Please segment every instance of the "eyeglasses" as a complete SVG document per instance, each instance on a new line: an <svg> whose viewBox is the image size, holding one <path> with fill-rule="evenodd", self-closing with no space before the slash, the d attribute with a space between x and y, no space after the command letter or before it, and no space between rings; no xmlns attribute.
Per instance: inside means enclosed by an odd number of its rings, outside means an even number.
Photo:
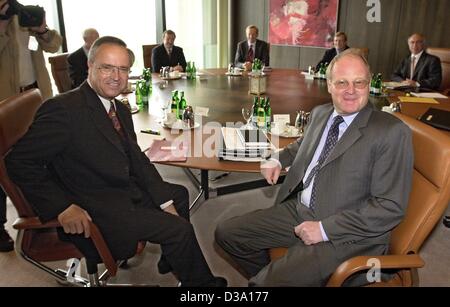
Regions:
<svg viewBox="0 0 450 307"><path fill-rule="evenodd" d="M363 79L357 79L352 82L355 89L365 89L370 81ZM334 81L333 84L334 85L336 89L343 90L348 88L350 83L346 80L336 80L338 81Z"/></svg>
<svg viewBox="0 0 450 307"><path fill-rule="evenodd" d="M118 71L120 75L127 75L130 73L130 69L129 67L108 65L109 64L103 64L96 68L103 74L106 75L112 75L116 70Z"/></svg>

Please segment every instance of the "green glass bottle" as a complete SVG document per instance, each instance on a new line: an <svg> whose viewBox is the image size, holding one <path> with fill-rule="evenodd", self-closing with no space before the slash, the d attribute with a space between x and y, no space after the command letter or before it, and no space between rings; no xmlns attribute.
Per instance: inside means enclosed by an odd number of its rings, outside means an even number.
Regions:
<svg viewBox="0 0 450 307"><path fill-rule="evenodd" d="M265 115L266 127L267 131L270 131L271 129L271 118L272 112L270 104L270 98L268 97L266 97L265 104Z"/></svg>
<svg viewBox="0 0 450 307"><path fill-rule="evenodd" d="M258 115L259 99L256 95L253 100L253 105L252 109L253 111L252 119L252 123L255 124L257 123Z"/></svg>
<svg viewBox="0 0 450 307"><path fill-rule="evenodd" d="M259 129L265 129L266 120L265 115L265 99L262 97L261 96L259 103L257 115L257 125Z"/></svg>
<svg viewBox="0 0 450 307"><path fill-rule="evenodd" d="M178 91L176 90L174 91L172 91L171 111L171 113L174 113L176 117L177 115L178 117Z"/></svg>
<svg viewBox="0 0 450 307"><path fill-rule="evenodd" d="M192 62L191 73L191 79L194 80L196 79L196 71L195 62Z"/></svg>
<svg viewBox="0 0 450 307"><path fill-rule="evenodd" d="M178 104L178 110L177 117L178 119L182 119L183 113L186 108L187 105L184 94L184 91L180 91L180 98Z"/></svg>
<svg viewBox="0 0 450 307"><path fill-rule="evenodd" d="M140 86L141 80L137 80L135 87L135 91L136 103L137 107L141 110L143 107L142 95L141 90L141 84Z"/></svg>
<svg viewBox="0 0 450 307"><path fill-rule="evenodd" d="M186 77L189 81L191 78L191 73L192 75L191 71L192 71L191 61L189 61L187 62L186 71Z"/></svg>

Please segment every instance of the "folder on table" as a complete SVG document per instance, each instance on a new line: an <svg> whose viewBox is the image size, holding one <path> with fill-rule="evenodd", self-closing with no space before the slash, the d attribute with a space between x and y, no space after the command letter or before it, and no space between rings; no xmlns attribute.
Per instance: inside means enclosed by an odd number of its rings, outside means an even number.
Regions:
<svg viewBox="0 0 450 307"><path fill-rule="evenodd" d="M183 162L187 161L187 157L189 146L187 142L173 142L166 140L155 140L150 147L146 152L147 157L149 158L151 162Z"/></svg>
<svg viewBox="0 0 450 307"><path fill-rule="evenodd" d="M449 131L450 131L450 111L443 110L434 108L429 108L426 113L423 114L420 118L421 121L434 127L439 129L443 129Z"/></svg>

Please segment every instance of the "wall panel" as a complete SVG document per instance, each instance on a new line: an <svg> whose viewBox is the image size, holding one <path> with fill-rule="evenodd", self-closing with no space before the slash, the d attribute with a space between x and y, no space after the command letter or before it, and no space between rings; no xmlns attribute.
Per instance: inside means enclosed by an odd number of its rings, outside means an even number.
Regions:
<svg viewBox="0 0 450 307"><path fill-rule="evenodd" d="M366 18L368 8L365 0L340 0L338 23L338 30L345 31L349 37L349 45L355 47L369 47L369 61L374 72L381 72L386 77L390 75L402 58L408 54L406 39L412 33L417 31L424 33L430 46L450 47L450 35L448 35L448 22L450 18L450 0L381 0L381 23L369 23ZM232 40L235 44L245 38L244 29L249 24L256 24L260 29L260 38L267 40L268 28L269 0L232 0L234 9L233 15L235 20L234 31ZM310 65L316 65L326 49L321 48L278 46L271 46L271 67L306 69Z"/></svg>

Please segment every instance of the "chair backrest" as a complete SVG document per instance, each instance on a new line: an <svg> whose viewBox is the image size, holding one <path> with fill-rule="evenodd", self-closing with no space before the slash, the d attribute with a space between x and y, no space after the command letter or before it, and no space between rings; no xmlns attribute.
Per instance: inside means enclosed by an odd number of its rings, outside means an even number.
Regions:
<svg viewBox="0 0 450 307"><path fill-rule="evenodd" d="M142 46L143 50L143 54L144 66L146 68L152 68L152 64L151 60L152 54L152 50L159 44L153 44L151 45L144 45Z"/></svg>
<svg viewBox="0 0 450 307"><path fill-rule="evenodd" d="M49 57L48 60L51 65L51 69L53 78L56 85L59 93L63 93L72 89L72 82L69 73L67 58L70 53L63 53L58 55Z"/></svg>
<svg viewBox="0 0 450 307"><path fill-rule="evenodd" d="M369 52L369 48L365 47L353 47L351 48L356 49L360 51L361 53L366 59L368 61Z"/></svg>
<svg viewBox="0 0 450 307"><path fill-rule="evenodd" d="M442 91L449 89L450 89L450 48L444 48L430 47L428 48L427 49L427 53L434 55L440 58L441 62L442 72L442 80L441 85L439 89Z"/></svg>
<svg viewBox="0 0 450 307"><path fill-rule="evenodd" d="M9 179L6 173L4 162L4 158L10 149L27 131L32 122L37 109L41 106L43 100L39 89L33 89L0 101L0 184L2 185L15 206L18 212L19 217L30 217L35 216L33 211L19 190Z"/></svg>
<svg viewBox="0 0 450 307"><path fill-rule="evenodd" d="M19 217L16 221L13 226L19 230L16 248L25 259L36 265L36 262L41 262L63 260L73 258L82 258L83 256L77 248L71 243L61 241L56 232L56 228L61 226L56 220L43 224L39 220L32 207L28 202L20 190L10 179L6 171L4 159L7 154L15 143L25 135L33 121L36 112L43 102L39 89L32 89L6 99L0 102L0 184L10 198L17 211ZM103 263L109 272L110 276L114 276L117 271L117 265L108 248L99 229L95 224L91 223L91 238ZM48 272L50 271L42 264L38 263L38 267ZM94 265L101 260L93 259ZM58 274L50 273L59 278Z"/></svg>
<svg viewBox="0 0 450 307"><path fill-rule="evenodd" d="M413 118L400 114L394 114L409 126L413 133L414 159L414 166L411 192L407 212L405 218L393 231L390 244L390 254L401 254L418 253L425 240L441 218L450 201L450 139L447 135L440 131Z"/></svg>

